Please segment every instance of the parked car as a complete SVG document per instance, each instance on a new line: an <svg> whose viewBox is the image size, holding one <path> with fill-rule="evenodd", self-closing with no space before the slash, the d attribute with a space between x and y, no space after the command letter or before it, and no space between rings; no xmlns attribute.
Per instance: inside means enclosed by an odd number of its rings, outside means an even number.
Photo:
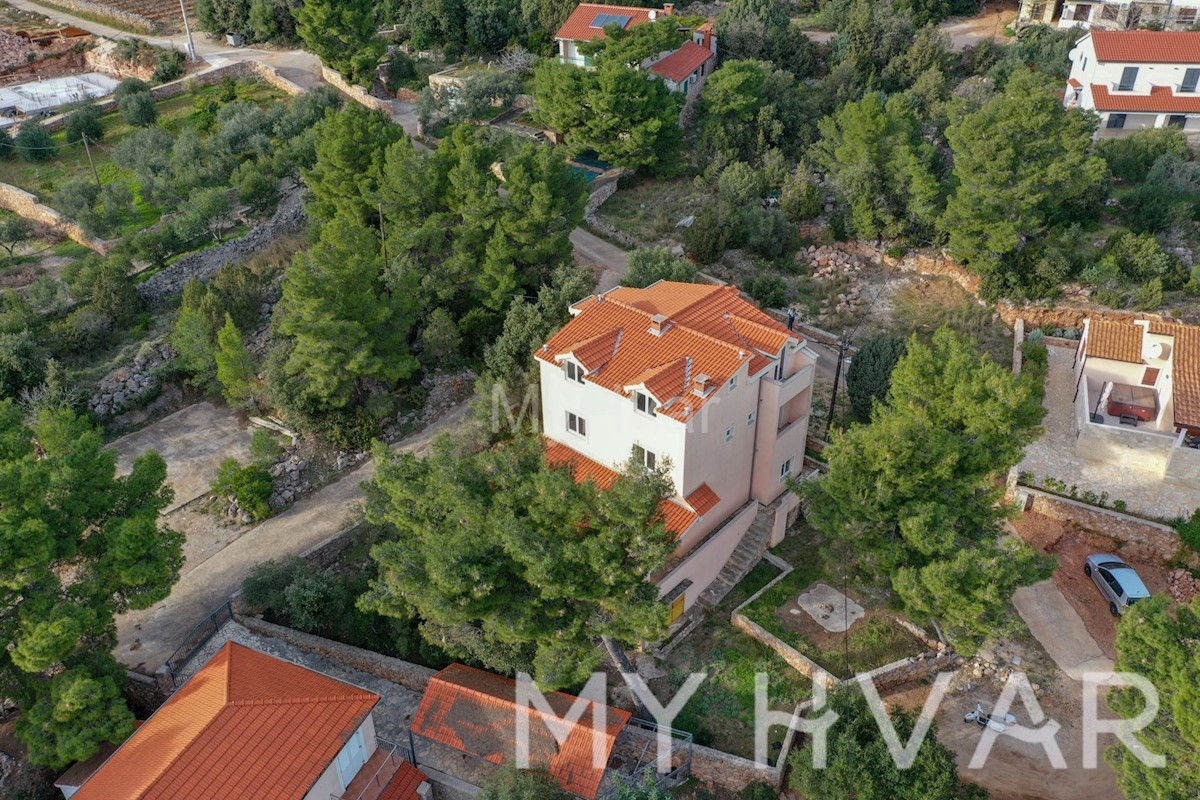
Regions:
<svg viewBox="0 0 1200 800"><path fill-rule="evenodd" d="M1121 616L1129 606L1138 601L1150 597L1150 592L1133 568L1119 557L1112 554L1092 554L1085 560L1084 573L1091 577L1104 597L1109 601L1109 610L1115 616Z"/></svg>

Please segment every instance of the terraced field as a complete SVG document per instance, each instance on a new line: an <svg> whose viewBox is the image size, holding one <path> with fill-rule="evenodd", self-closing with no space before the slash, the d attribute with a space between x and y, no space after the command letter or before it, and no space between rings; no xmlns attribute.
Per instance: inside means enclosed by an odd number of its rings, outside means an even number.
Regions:
<svg viewBox="0 0 1200 800"><path fill-rule="evenodd" d="M183 31L179 0L33 0L42 5L63 10L91 20L142 33L150 32L164 34L177 33ZM190 24L196 29L195 10L195 0L184 0Z"/></svg>

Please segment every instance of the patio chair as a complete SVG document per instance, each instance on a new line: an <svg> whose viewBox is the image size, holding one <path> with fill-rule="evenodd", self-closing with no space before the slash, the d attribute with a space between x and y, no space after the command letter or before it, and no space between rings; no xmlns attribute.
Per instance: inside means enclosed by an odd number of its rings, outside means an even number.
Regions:
<svg viewBox="0 0 1200 800"><path fill-rule="evenodd" d="M1125 425L1129 425L1134 427L1138 426L1139 422L1138 418L1131 414L1122 414L1119 418L1120 424Z"/></svg>

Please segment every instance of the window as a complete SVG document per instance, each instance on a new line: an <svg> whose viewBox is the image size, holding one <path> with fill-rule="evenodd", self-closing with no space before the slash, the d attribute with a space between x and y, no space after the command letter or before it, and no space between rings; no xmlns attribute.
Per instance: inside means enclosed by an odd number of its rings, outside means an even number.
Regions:
<svg viewBox="0 0 1200 800"><path fill-rule="evenodd" d="M1195 8L1182 8L1178 11L1177 20L1177 24L1182 27L1190 27L1195 24L1197 12Z"/></svg>
<svg viewBox="0 0 1200 800"><path fill-rule="evenodd" d="M1116 3L1107 3L1102 7L1101 20L1105 21L1114 22L1119 20L1120 5ZM1086 65L1086 58L1085 60L1085 67Z"/></svg>
<svg viewBox="0 0 1200 800"><path fill-rule="evenodd" d="M791 475L793 463L793 459L790 458L781 464L780 475L780 480L782 481Z"/></svg>
<svg viewBox="0 0 1200 800"><path fill-rule="evenodd" d="M1121 79L1117 87L1118 91L1132 91L1136 82L1139 70L1139 67L1124 67Z"/></svg>
<svg viewBox="0 0 1200 800"><path fill-rule="evenodd" d="M671 624L678 620L683 615L685 604L685 594L682 594L670 603L667 623Z"/></svg>
<svg viewBox="0 0 1200 800"><path fill-rule="evenodd" d="M586 420L571 412L567 412L567 426L570 431L582 436L586 436Z"/></svg>
<svg viewBox="0 0 1200 800"><path fill-rule="evenodd" d="M774 370L774 379L777 381L783 381L784 366L783 362L784 354L781 352L779 360L775 363Z"/></svg>
<svg viewBox="0 0 1200 800"><path fill-rule="evenodd" d="M1167 127L1173 127L1181 129L1185 126L1187 119L1186 115L1169 115L1166 124Z"/></svg>
<svg viewBox="0 0 1200 800"><path fill-rule="evenodd" d="M734 440L734 426L730 426L725 432L725 442L728 443Z"/></svg>
<svg viewBox="0 0 1200 800"><path fill-rule="evenodd" d="M584 382L584 371L581 366L570 360L565 363L565 370L567 379L581 384Z"/></svg>
<svg viewBox="0 0 1200 800"><path fill-rule="evenodd" d="M1198 83L1200 83L1200 68L1189 68L1185 70L1185 75L1180 87L1180 91L1190 93L1196 91Z"/></svg>
<svg viewBox="0 0 1200 800"><path fill-rule="evenodd" d="M1121 113L1117 114L1110 114L1106 124L1106 128L1111 129L1123 129L1126 121L1126 114Z"/></svg>
<svg viewBox="0 0 1200 800"><path fill-rule="evenodd" d="M656 454L640 446L635 444L633 448L634 459L648 469L652 470L656 468L657 458Z"/></svg>
<svg viewBox="0 0 1200 800"><path fill-rule="evenodd" d="M737 375L735 374L729 378L728 387L731 391L732 390L736 389L737 385Z"/></svg>
<svg viewBox="0 0 1200 800"><path fill-rule="evenodd" d="M1074 13L1072 18L1074 21L1085 22L1090 20L1092 10L1092 6L1089 4L1077 4L1074 8Z"/></svg>
<svg viewBox="0 0 1200 800"><path fill-rule="evenodd" d="M748 427L753 426L755 419L755 412L750 412L747 416L747 423L746 423Z"/></svg>
<svg viewBox="0 0 1200 800"><path fill-rule="evenodd" d="M657 402L650 396L641 392L635 392L635 400L637 410L650 416L656 416L656 412Z"/></svg>

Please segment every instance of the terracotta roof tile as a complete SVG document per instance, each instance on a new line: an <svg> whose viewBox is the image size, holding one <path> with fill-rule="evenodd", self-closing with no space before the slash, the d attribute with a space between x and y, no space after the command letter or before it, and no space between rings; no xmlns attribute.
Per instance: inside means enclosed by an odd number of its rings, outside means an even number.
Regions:
<svg viewBox="0 0 1200 800"><path fill-rule="evenodd" d="M1142 353L1143 327L1129 323L1109 322L1092 319L1089 324L1088 340L1086 352L1089 357L1136 363L1142 363Z"/></svg>
<svg viewBox="0 0 1200 800"><path fill-rule="evenodd" d="M1172 393L1174 413L1174 421L1177 426L1200 429L1200 327L1170 323L1150 322L1150 333L1174 336L1172 357L1173 381Z"/></svg>
<svg viewBox="0 0 1200 800"><path fill-rule="evenodd" d="M216 800L253 797L257 800L301 800L379 700L380 696L232 642L226 644L109 758L73 796L79 800Z"/></svg>
<svg viewBox="0 0 1200 800"><path fill-rule="evenodd" d="M690 359L683 357L666 364L651 368L632 381L630 385L643 385L662 404L681 395L688 384L690 365Z"/></svg>
<svg viewBox="0 0 1200 800"><path fill-rule="evenodd" d="M1184 31L1161 31L1139 30L1120 31L1092 30L1090 33L1098 62L1156 63L1182 63L1193 64L1200 63L1200 32Z"/></svg>
<svg viewBox="0 0 1200 800"><path fill-rule="evenodd" d="M587 371L592 372L596 371L614 356L619 346L622 332L620 328L602 333L572 345L569 351L572 357L585 367Z"/></svg>
<svg viewBox="0 0 1200 800"><path fill-rule="evenodd" d="M585 798L595 798L606 768L593 766L593 742L598 735L606 764L616 739L630 718L629 712L589 702L581 717L572 723L565 743L560 746L545 721L547 717L537 710L516 704L516 682L511 679L459 664L453 664L435 675L431 680L413 719L411 730L415 734L498 764L513 760L516 752L516 720L518 714L528 715L530 764L548 769L564 790ZM578 698L559 692L546 695L547 702L558 717L564 717ZM597 732L592 728L599 709L605 710L604 728Z"/></svg>
<svg viewBox="0 0 1200 800"><path fill-rule="evenodd" d="M555 35L555 39L564 39L574 41L586 41L605 38L602 27L592 27L598 15L614 15L631 17L623 28L628 29L650 21L650 9L642 7L632 7L586 3L580 3L563 24Z"/></svg>
<svg viewBox="0 0 1200 800"><path fill-rule="evenodd" d="M607 489L619 478L619 473L559 442L546 438L545 443L545 456L547 463L553 466L569 466L577 483L590 479L599 489ZM698 514L670 499L661 502L660 507L667 530L680 537L697 518Z"/></svg>
<svg viewBox="0 0 1200 800"><path fill-rule="evenodd" d="M1099 111L1134 112L1161 112L1200 113L1200 95L1177 95L1170 86L1152 86L1149 94L1111 93L1106 86L1101 84L1092 84L1091 89L1094 107Z"/></svg>
<svg viewBox="0 0 1200 800"><path fill-rule="evenodd" d="M692 41L687 41L679 49L650 66L650 71L666 79L677 83L683 81L710 59L716 57L712 51Z"/></svg>
<svg viewBox="0 0 1200 800"><path fill-rule="evenodd" d="M579 313L536 352L538 358L555 363L557 358L584 343L620 332L620 340L611 357L597 371L590 370L585 380L626 396L625 387L640 384L648 374L690 358L690 376L706 374L718 388L748 362L751 375L766 367L788 341L801 342L800 338L740 296L736 287L660 281L644 289L620 287L602 295L588 298L573 306ZM670 398L656 394L665 406L658 413L684 422L694 416L715 393L702 397L689 393L673 372L671 386L680 391L680 401L667 405ZM662 314L668 319L661 334L650 333L651 317Z"/></svg>
<svg viewBox="0 0 1200 800"><path fill-rule="evenodd" d="M694 509L696 513L702 516L719 504L720 500L719 496L709 487L707 483L703 483L698 487L685 498L687 503Z"/></svg>
<svg viewBox="0 0 1200 800"><path fill-rule="evenodd" d="M1076 78L1072 77L1068 79L1068 84L1074 88L1081 88L1084 84Z"/></svg>
<svg viewBox="0 0 1200 800"><path fill-rule="evenodd" d="M419 786L428 779L426 774L409 762L405 761L400 766L377 800L417 800Z"/></svg>

